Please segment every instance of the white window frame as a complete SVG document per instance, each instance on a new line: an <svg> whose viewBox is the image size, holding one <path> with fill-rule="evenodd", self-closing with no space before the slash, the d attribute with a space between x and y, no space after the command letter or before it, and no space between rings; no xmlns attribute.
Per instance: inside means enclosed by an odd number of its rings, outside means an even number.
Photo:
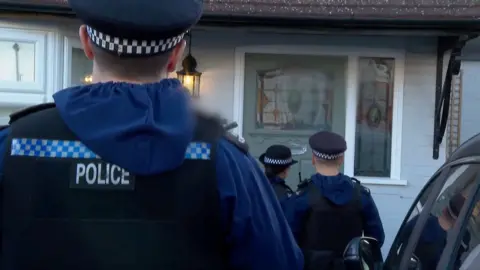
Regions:
<svg viewBox="0 0 480 270"><path fill-rule="evenodd" d="M64 39L64 60L63 85L63 89L70 87L72 85L70 85L72 73L71 65L72 61L72 53L73 49L81 49L83 48L81 44L80 39L75 37L69 36L65 36Z"/></svg>
<svg viewBox="0 0 480 270"><path fill-rule="evenodd" d="M404 84L405 66L405 51L397 49L386 49L354 47L335 47L313 46L280 46L271 45L267 46L255 46L237 47L235 50L233 120L237 122L238 126L236 130L236 134L243 134L244 93L245 53L273 54L300 55L335 56L344 56L348 57L348 63L346 69L346 105L345 138L347 142L348 148L345 154L344 173L347 175L354 176L355 140L358 89L359 83L359 59L362 57L373 57L394 58L395 60L392 129L391 170L390 177L371 177L355 176L358 179L363 183L368 184L393 185L406 185L407 181L400 178L401 174L402 126Z"/></svg>
<svg viewBox="0 0 480 270"><path fill-rule="evenodd" d="M35 82L16 82L0 81L0 106L5 107L23 107L45 102L48 81L47 80L47 72L50 63L46 60L47 50L47 40L49 40L49 33L45 31L26 29L20 29L5 27L0 27L0 41L19 42L17 43L27 42L35 44Z"/></svg>

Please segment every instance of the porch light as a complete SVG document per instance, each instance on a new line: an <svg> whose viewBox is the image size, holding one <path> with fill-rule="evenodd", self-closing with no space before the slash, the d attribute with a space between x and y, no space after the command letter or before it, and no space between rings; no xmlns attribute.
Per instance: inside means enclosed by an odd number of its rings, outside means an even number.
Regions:
<svg viewBox="0 0 480 270"><path fill-rule="evenodd" d="M188 54L182 62L182 67L183 69L177 72L177 77L182 84L189 92L192 97L198 98L200 95L200 78L202 73L196 70L197 66L197 62L195 58L191 55L191 45L192 41L191 32L189 34L189 45Z"/></svg>
<svg viewBox="0 0 480 270"><path fill-rule="evenodd" d="M86 84L91 84L93 81L92 75L86 75L83 80L83 83Z"/></svg>

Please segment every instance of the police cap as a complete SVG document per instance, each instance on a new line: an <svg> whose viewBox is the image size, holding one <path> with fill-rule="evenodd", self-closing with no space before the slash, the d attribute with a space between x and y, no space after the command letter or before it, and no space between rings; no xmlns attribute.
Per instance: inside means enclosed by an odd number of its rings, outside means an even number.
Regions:
<svg viewBox="0 0 480 270"><path fill-rule="evenodd" d="M149 56L167 52L172 49L183 40L185 34L200 19L203 9L203 1L199 0L69 0L69 4L79 19L87 25L87 32L92 42L99 47L120 56Z"/></svg>
<svg viewBox="0 0 480 270"><path fill-rule="evenodd" d="M273 166L290 166L297 163L299 161L297 161L292 158L292 154L290 149L286 146L282 145L272 145L267 149L265 153L264 153L259 157L259 161L264 165Z"/></svg>
<svg viewBox="0 0 480 270"><path fill-rule="evenodd" d="M309 139L309 144L312 150L312 153L317 157L321 159L328 160L334 160L343 155L347 148L346 140L341 136L335 133L326 131L322 131L314 134Z"/></svg>

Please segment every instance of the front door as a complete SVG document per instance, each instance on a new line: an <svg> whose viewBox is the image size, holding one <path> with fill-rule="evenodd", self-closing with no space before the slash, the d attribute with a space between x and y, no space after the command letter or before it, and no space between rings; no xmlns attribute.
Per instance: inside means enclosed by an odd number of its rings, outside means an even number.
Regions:
<svg viewBox="0 0 480 270"><path fill-rule="evenodd" d="M256 159L270 146L274 144L281 144L292 148L294 159L300 161L291 168L286 182L294 190L300 181L299 172L302 178L309 178L314 172L308 140L310 136L316 132L324 130L336 132L344 136L345 127L346 74L348 58L344 56L295 55L266 53L245 53L245 62L243 136L250 147L251 153Z"/></svg>

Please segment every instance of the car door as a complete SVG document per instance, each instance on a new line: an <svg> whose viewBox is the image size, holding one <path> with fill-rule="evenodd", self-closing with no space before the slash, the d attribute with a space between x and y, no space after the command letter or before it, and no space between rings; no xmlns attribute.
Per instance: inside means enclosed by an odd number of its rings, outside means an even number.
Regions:
<svg viewBox="0 0 480 270"><path fill-rule="evenodd" d="M480 200L478 194L474 201L467 210L466 218L459 231L458 235L454 236L457 242L448 250L445 250L445 257L449 257L458 258L458 260L446 262L450 268L461 270L476 270L480 268ZM447 256L450 254L454 256Z"/></svg>
<svg viewBox="0 0 480 270"><path fill-rule="evenodd" d="M459 214L458 221L452 230L447 241L449 243L445 248L440 258L439 265L446 266L441 269L468 270L475 270L480 269L480 184L480 172L476 176L477 179L469 189L464 205Z"/></svg>
<svg viewBox="0 0 480 270"><path fill-rule="evenodd" d="M398 232L384 265L384 269L393 270L402 269L408 269L407 265L413 261L418 261L424 269L457 269L466 255L459 247L470 245L470 235L466 236L463 226L468 217L468 208L476 202L475 197L478 192L478 186L480 178L480 160L465 158L446 165L437 171L416 199ZM462 236L457 242L457 236Z"/></svg>

